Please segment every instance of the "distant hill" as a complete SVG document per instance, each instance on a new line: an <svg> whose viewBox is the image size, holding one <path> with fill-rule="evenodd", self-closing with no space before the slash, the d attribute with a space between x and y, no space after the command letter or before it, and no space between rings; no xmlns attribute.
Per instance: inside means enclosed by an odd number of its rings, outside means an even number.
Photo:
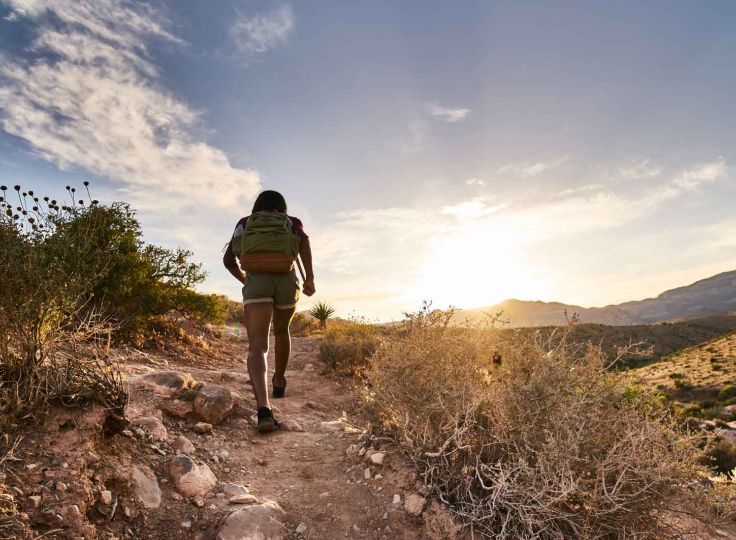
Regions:
<svg viewBox="0 0 736 540"><path fill-rule="evenodd" d="M509 299L490 307L459 311L454 318L457 323L466 320L477 322L485 319L487 315L502 312L502 319L508 321L512 327L563 325L567 317L578 314L581 322L620 326L642 324L715 315L736 311L736 270L716 275L685 286L666 291L654 298L595 308L588 308L556 302L528 301Z"/></svg>

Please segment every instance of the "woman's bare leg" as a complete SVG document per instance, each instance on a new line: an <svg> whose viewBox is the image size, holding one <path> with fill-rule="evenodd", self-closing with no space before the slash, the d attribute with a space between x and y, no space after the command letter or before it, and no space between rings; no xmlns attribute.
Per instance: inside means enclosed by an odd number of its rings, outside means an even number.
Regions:
<svg viewBox="0 0 736 540"><path fill-rule="evenodd" d="M275 386L280 387L284 387L284 376L287 366L289 358L291 346L289 327L296 308L288 309L274 309L273 314L275 345L275 359L274 382Z"/></svg>
<svg viewBox="0 0 736 540"><path fill-rule="evenodd" d="M273 307L270 302L246 304L245 309L245 324L249 343L248 347L247 366L255 397L258 408L270 406L268 398L267 366L268 343Z"/></svg>

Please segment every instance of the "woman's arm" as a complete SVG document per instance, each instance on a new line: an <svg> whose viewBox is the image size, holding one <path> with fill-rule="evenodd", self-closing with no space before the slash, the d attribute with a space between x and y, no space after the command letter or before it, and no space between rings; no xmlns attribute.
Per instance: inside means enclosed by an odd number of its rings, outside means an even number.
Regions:
<svg viewBox="0 0 736 540"><path fill-rule="evenodd" d="M245 281L245 277L239 266L232 250L231 242L228 242L225 251L223 258L223 264L228 270L236 279L242 283Z"/></svg>
<svg viewBox="0 0 736 540"><path fill-rule="evenodd" d="M305 269L305 279L303 287L303 292L308 296L312 296L316 291L314 280L314 276L312 260L311 246L308 238L301 240L299 252Z"/></svg>

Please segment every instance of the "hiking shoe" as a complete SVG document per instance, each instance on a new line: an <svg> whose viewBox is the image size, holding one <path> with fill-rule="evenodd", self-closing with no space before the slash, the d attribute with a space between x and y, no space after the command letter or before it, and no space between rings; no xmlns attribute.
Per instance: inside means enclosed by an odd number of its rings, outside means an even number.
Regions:
<svg viewBox="0 0 736 540"><path fill-rule="evenodd" d="M274 385L275 375L272 379L272 397L275 398L283 398L285 397L285 393L287 382L285 376L284 379L284 383L283 387L278 387Z"/></svg>
<svg viewBox="0 0 736 540"><path fill-rule="evenodd" d="M279 423L274 419L273 413L271 409L267 407L262 407L257 410L257 416L258 420L257 427L258 431L262 433L266 433L274 431L279 429Z"/></svg>

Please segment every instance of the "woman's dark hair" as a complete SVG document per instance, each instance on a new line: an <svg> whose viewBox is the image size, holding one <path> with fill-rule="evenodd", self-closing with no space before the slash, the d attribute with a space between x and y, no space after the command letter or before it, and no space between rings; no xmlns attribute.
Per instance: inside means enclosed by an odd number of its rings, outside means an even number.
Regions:
<svg viewBox="0 0 736 540"><path fill-rule="evenodd" d="M259 194L254 203L252 211L253 213L263 211L275 210L283 213L287 213L287 205L283 195L276 191L270 190L265 190Z"/></svg>

